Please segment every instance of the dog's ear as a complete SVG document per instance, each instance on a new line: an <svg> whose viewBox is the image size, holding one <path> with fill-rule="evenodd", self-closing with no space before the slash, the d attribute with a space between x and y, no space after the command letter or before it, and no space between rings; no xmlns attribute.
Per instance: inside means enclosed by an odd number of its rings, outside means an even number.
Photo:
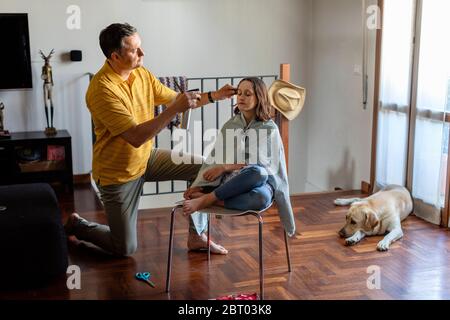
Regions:
<svg viewBox="0 0 450 320"><path fill-rule="evenodd" d="M376 214L373 210L366 210L364 211L365 215L365 224L368 228L373 229L378 225L379 221L379 220Z"/></svg>

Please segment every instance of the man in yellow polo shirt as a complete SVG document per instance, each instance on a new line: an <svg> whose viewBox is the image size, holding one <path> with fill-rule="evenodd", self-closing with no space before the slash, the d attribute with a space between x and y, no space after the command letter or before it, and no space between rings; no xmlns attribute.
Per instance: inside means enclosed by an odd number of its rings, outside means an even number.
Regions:
<svg viewBox="0 0 450 320"><path fill-rule="evenodd" d="M90 242L115 255L126 256L135 252L137 248L137 236L136 229L138 206L144 182L149 181L182 180L190 181L195 179L201 165L195 164L174 164L171 159L171 151L152 148L152 140L177 114L206 104L213 101L229 98L234 95L235 89L228 84L216 92L200 93L187 92L179 94L161 84L155 76L142 66L144 53L141 47L141 40L135 28L127 24L114 23L100 33L100 46L107 59L104 65L91 81L86 96L87 105L91 113L95 128L96 139L93 152L93 177L99 189L108 220L108 226L90 222L73 213L65 224L66 232L71 235L75 235L78 239ZM191 216L188 246L191 250L207 248L206 234L196 234ZM161 104L167 105L167 109L154 119L154 107ZM218 244L212 243L212 251L219 254L226 254L227 250ZM191 163L200 163L191 156Z"/></svg>

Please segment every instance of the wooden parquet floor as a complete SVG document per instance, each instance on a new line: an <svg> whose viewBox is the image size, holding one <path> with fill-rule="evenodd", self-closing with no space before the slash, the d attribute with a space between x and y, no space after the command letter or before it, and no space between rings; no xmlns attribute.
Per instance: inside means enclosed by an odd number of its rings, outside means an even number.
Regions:
<svg viewBox="0 0 450 320"><path fill-rule="evenodd" d="M443 229L411 216L403 224L404 238L393 244L390 251L383 253L376 251L376 246L381 237L370 237L353 247L347 247L336 233L343 224L346 209L334 206L333 201L337 196L355 195L357 191L292 197L292 201L297 224L298 234L290 240L292 272L288 274L282 229L276 211L272 209L264 218L265 298L274 300L361 299L450 299L450 235L448 229ZM0 293L5 299L169 299L208 299L232 293L253 293L259 291L258 264L258 227L255 217L234 217L213 220L213 240L225 246L230 252L227 256L212 255L211 261L207 263L206 254L186 251L188 221L181 214L176 217L171 294L164 293L165 284L170 215L170 210L144 210L140 212L138 227L139 248L137 254L127 258L114 258L90 246L72 241L69 245L70 264L81 267L81 290L67 290L66 277L45 288L23 292ZM64 215L74 209L87 219L105 223L106 219L99 203L89 186L77 186L74 201L61 200L61 205ZM380 271L380 289L368 289L367 282L372 275L367 269L374 266ZM153 288L134 279L134 273L149 270L157 287Z"/></svg>

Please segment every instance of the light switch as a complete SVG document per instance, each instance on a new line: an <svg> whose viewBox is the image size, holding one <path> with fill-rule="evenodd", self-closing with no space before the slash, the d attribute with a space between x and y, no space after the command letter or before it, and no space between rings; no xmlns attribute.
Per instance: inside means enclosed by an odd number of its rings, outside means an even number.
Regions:
<svg viewBox="0 0 450 320"><path fill-rule="evenodd" d="M356 64L355 66L354 64L354 75L362 75L362 69L361 65Z"/></svg>

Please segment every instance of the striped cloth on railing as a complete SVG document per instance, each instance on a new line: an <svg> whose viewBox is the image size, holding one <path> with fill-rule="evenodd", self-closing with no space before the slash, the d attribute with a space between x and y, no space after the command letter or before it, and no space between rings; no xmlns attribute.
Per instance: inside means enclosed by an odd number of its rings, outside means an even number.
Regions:
<svg viewBox="0 0 450 320"><path fill-rule="evenodd" d="M187 78L183 76L178 76L176 77L159 77L160 82L167 87L177 92L180 92L179 88L176 86L175 81L177 82L180 87L182 91L186 91L188 87L187 80ZM181 121L181 117L178 113L171 121L168 125L167 127L169 130L180 125ZM160 106L155 106L155 117L159 115L161 113L166 109L166 105L158 105Z"/></svg>

